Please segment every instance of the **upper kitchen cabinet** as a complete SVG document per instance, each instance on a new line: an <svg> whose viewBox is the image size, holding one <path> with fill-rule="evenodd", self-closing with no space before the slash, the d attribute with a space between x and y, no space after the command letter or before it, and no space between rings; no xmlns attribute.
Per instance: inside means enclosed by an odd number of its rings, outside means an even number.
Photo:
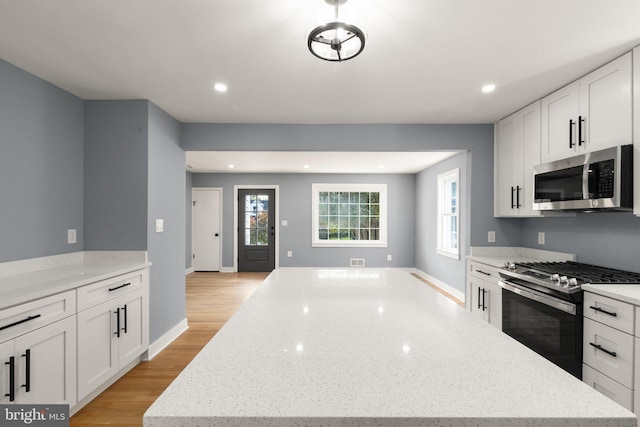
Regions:
<svg viewBox="0 0 640 427"><path fill-rule="evenodd" d="M495 190L494 213L496 217L523 216L539 216L541 212L532 210L533 196L533 166L540 163L540 100L503 119L496 124L495 155L495 173L494 178Z"/></svg>
<svg viewBox="0 0 640 427"><path fill-rule="evenodd" d="M541 162L544 163L610 147L632 143L632 54L628 53L598 69L577 81L543 98L541 102Z"/></svg>
<svg viewBox="0 0 640 427"><path fill-rule="evenodd" d="M640 216L640 46L633 49L633 93L634 121L634 213L636 216Z"/></svg>

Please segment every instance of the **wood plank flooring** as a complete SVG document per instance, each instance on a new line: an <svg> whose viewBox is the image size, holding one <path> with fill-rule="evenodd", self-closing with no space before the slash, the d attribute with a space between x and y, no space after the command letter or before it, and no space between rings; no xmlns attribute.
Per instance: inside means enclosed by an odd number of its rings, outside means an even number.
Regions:
<svg viewBox="0 0 640 427"><path fill-rule="evenodd" d="M151 361L141 363L134 368L71 418L70 427L106 425L127 427L142 426L143 414L147 409L202 348L206 344L265 279L268 273L203 273L190 273L186 278L186 307L189 329Z"/></svg>

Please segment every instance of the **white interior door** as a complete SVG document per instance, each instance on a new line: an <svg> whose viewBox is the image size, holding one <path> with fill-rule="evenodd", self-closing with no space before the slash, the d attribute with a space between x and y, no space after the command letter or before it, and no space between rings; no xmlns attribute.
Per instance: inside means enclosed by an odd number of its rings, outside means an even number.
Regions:
<svg viewBox="0 0 640 427"><path fill-rule="evenodd" d="M195 271L220 271L221 238L220 232L221 206L221 189L193 189L192 218L192 266Z"/></svg>

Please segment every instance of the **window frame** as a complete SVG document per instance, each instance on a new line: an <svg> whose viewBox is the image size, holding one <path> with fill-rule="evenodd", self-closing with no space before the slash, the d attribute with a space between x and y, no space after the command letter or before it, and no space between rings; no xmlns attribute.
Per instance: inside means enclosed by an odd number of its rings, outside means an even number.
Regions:
<svg viewBox="0 0 640 427"><path fill-rule="evenodd" d="M312 247L387 247L387 184L364 184L360 183L352 184L345 183L341 184L329 183L312 183ZM379 193L379 240L319 240L319 196L321 192L375 192Z"/></svg>
<svg viewBox="0 0 640 427"><path fill-rule="evenodd" d="M460 259L460 169L456 168L438 175L437 178L437 241L436 252L441 255L449 257L458 260ZM456 247L445 246L445 240L444 235L445 231L450 231L444 229L445 217L449 217L454 218L457 232L455 242ZM451 204L447 205L448 196L446 191L452 181L456 183L455 206L455 213L451 213Z"/></svg>

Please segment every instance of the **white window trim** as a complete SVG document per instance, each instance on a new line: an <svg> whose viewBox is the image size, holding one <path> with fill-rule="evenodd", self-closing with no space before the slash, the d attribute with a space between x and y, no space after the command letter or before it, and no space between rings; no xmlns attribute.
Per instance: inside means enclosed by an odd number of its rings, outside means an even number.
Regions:
<svg viewBox="0 0 640 427"><path fill-rule="evenodd" d="M314 183L312 186L312 247L387 247L387 184L346 184ZM380 196L380 231L379 240L359 241L339 241L335 240L327 241L318 239L319 221L319 193L327 191L331 192L340 191L379 192Z"/></svg>
<svg viewBox="0 0 640 427"><path fill-rule="evenodd" d="M438 175L437 180L437 243L436 252L441 255L458 260L460 259L460 198L460 189L459 168L457 168ZM442 219L444 214L443 209L445 202L445 197L444 186L446 182L452 181L455 180L457 184L457 193L456 197L457 207L455 216L457 223L457 250L452 250L449 248L443 247L442 241L443 229Z"/></svg>

